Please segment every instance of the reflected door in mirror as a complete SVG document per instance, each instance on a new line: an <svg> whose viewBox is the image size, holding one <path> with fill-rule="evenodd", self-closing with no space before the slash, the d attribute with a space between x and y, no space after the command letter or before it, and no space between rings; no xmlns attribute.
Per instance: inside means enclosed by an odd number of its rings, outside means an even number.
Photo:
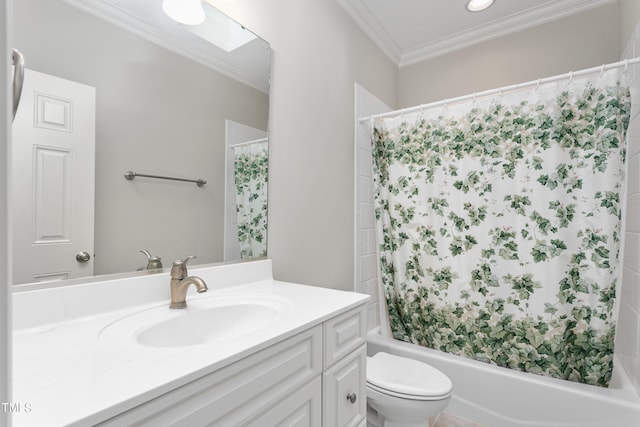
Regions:
<svg viewBox="0 0 640 427"><path fill-rule="evenodd" d="M95 102L95 88L31 70L25 70L25 75L22 100L13 125L12 151L13 163L12 179L13 245L13 277L16 284L89 276L93 275L94 216Z"/></svg>

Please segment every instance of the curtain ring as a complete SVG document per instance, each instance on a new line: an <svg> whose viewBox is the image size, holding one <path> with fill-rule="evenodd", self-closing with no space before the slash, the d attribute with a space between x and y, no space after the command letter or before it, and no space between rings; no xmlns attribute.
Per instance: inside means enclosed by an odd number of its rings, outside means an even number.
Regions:
<svg viewBox="0 0 640 427"><path fill-rule="evenodd" d="M541 79L540 77L537 81L534 91L534 92L537 91L541 83Z"/></svg>
<svg viewBox="0 0 640 427"><path fill-rule="evenodd" d="M600 75L600 77L601 79L603 75L605 70L605 64L602 64Z"/></svg>
<svg viewBox="0 0 640 427"><path fill-rule="evenodd" d="M569 79L568 84L571 84L573 80L573 71L570 71L569 75Z"/></svg>
<svg viewBox="0 0 640 427"><path fill-rule="evenodd" d="M628 64L629 60L627 59L625 59L624 64L624 68L623 73L626 73L628 68Z"/></svg>

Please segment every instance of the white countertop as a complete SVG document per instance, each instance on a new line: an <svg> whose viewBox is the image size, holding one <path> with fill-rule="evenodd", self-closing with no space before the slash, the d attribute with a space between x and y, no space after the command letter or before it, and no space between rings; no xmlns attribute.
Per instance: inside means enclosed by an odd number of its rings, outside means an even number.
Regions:
<svg viewBox="0 0 640 427"><path fill-rule="evenodd" d="M115 321L131 314L155 307L168 306L169 299L160 298L165 292L153 296L150 301L128 306L118 309L108 302L93 301L81 304L82 299L71 301L78 294L69 289L50 290L28 291L17 296L18 310L27 310L30 303L47 304L42 310L48 314L43 317L54 322L21 319L15 323L24 327L14 331L13 352L13 403L21 404L21 410L13 416L14 426L94 425L280 341L367 301L367 295L276 281L268 278L247 283L222 284L224 277L219 275L214 266L207 269L195 269L189 273L205 278L210 290L203 294L189 293L187 301L193 310L204 305L207 299L242 298L260 297L278 302L284 308L281 315L264 328L233 338L194 346L153 348L142 346L125 333L121 338L105 328ZM124 284L112 280L106 289L126 298L127 290L136 283L129 280ZM151 290L163 285L169 287L168 275L163 273L153 277L148 285ZM263 268L270 277L270 261L245 264L244 268ZM91 304L110 307L108 311L96 309L94 316L79 308ZM76 292L86 292L91 285L100 293L103 283L80 285ZM40 307L31 305L35 318ZM143 295L146 284L135 291ZM64 307L49 307L59 303Z"/></svg>

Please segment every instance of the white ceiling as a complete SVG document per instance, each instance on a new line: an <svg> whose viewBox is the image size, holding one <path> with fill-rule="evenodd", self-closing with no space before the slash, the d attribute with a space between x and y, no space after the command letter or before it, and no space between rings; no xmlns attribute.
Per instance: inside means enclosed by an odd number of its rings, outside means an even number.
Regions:
<svg viewBox="0 0 640 427"><path fill-rule="evenodd" d="M400 67L413 64L458 49L578 13L607 4L613 3L618 0L498 0L488 9L482 12L468 12L465 7L467 0L337 0L340 5L382 50Z"/></svg>

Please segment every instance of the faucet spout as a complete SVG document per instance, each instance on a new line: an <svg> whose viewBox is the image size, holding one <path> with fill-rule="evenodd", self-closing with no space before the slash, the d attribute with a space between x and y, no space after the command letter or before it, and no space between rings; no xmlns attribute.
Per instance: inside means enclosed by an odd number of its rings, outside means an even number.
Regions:
<svg viewBox="0 0 640 427"><path fill-rule="evenodd" d="M196 288L198 293L202 293L208 290L206 283L201 278L194 276L188 276L187 273L186 262L193 256L183 260L176 260L173 264L171 272L171 283L170 281L171 298L170 309L183 309L187 307L186 300L186 295L190 285L194 285Z"/></svg>
<svg viewBox="0 0 640 427"><path fill-rule="evenodd" d="M190 276L180 280L172 279L171 284L171 298L170 309L182 309L187 307L186 298L187 291L190 285L194 285L198 293L202 293L207 292L208 289L206 283L201 278L194 276Z"/></svg>

